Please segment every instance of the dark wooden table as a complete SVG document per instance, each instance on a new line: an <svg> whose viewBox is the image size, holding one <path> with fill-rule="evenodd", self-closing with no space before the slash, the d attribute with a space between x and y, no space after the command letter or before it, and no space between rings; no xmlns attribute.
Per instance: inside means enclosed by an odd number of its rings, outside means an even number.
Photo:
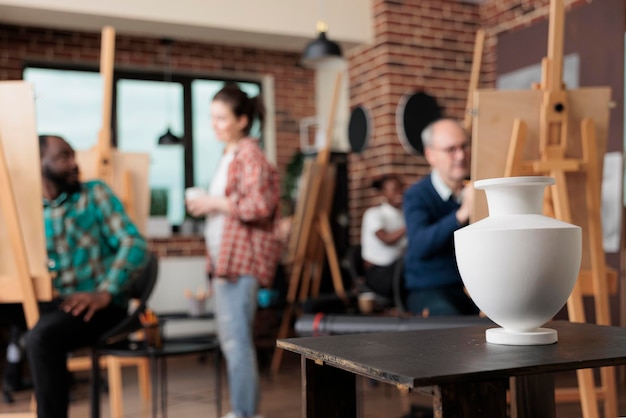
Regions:
<svg viewBox="0 0 626 418"><path fill-rule="evenodd" d="M450 329L283 339L277 342L278 347L300 354L302 359L303 416L309 418L351 418L357 416L356 374L405 388L433 387L435 417L454 418L503 418L508 417L506 395L510 377L515 377L516 384L512 402L517 417L552 418L556 416L554 397L554 372L596 367L626 364L626 328L611 327L556 321L545 326L557 330L559 340L556 344L540 346L507 346L486 343L484 332L490 326L479 326Z"/></svg>

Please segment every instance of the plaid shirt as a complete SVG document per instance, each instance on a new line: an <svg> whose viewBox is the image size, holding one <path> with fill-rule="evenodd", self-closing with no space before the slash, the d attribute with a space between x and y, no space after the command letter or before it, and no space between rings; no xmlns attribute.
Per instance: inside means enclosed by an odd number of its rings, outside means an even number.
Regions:
<svg viewBox="0 0 626 418"><path fill-rule="evenodd" d="M148 261L147 244L125 212L121 203L106 184L100 181L82 182L80 191L71 194L63 193L51 201L44 199L44 220L49 269L54 278L53 285L61 296L79 292L106 291L111 293L115 302L124 305L127 301L125 290L132 275L140 271Z"/></svg>
<svg viewBox="0 0 626 418"><path fill-rule="evenodd" d="M257 141L251 138L243 138L240 142L232 162L229 166L225 194L230 202L231 210L225 221L221 245L216 267L214 271L214 276L234 279L242 275L250 275L258 279L262 286L270 286L275 276L275 271L281 248L278 238L279 202L279 180L277 170L266 158L259 147Z"/></svg>

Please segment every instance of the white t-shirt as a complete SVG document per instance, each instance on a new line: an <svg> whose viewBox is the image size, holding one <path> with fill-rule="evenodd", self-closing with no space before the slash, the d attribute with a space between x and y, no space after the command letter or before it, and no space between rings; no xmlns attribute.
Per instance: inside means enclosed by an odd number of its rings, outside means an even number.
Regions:
<svg viewBox="0 0 626 418"><path fill-rule="evenodd" d="M401 257L407 244L407 240L406 235L391 246L383 242L376 236L376 232L381 229L392 232L404 227L405 223L402 210L394 207L386 203L380 205L372 207L366 210L363 217L361 228L361 236L362 258L367 261L375 265L382 266L389 265Z"/></svg>
<svg viewBox="0 0 626 418"><path fill-rule="evenodd" d="M226 215L221 212L207 214L205 222L205 240L211 259L211 265L216 266L222 239L223 232ZM220 160L217 168L208 190L208 195L213 196L221 197L225 196L225 189L227 181L228 168L234 157L235 153L233 151L224 154Z"/></svg>

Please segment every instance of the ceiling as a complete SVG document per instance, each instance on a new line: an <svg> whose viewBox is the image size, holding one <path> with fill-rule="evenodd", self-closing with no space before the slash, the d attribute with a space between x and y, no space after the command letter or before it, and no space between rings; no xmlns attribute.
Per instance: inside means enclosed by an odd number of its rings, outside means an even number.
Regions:
<svg viewBox="0 0 626 418"><path fill-rule="evenodd" d="M118 34L222 44L243 46L299 52L315 35L315 21L324 15L329 27L329 37L340 43L345 50L370 41L373 37L372 12L369 0L346 0L325 4L309 0L265 0L261 1L238 0L178 0L174 3L161 0L109 0L105 3L77 0L0 0L0 23L97 32L105 25L112 25ZM465 3L481 4L487 0L456 0Z"/></svg>

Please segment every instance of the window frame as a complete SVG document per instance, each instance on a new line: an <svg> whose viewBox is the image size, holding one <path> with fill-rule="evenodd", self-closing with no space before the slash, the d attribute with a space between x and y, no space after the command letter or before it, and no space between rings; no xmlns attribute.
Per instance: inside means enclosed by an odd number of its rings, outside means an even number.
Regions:
<svg viewBox="0 0 626 418"><path fill-rule="evenodd" d="M183 90L183 134L182 138L184 153L184 188L194 186L193 137L192 83L196 80L201 80L221 82L239 82L252 83L258 85L260 94L264 95L264 84L262 76L240 76L208 75L189 72L177 72L173 71L167 75L168 80L165 80L164 69L134 69L121 67L114 69L113 75L111 108L111 147L117 147L117 103L118 81L123 79L134 80L163 81L182 84ZM22 76L27 68L74 71L99 72L98 66L78 63L58 63L33 60L26 60L22 68Z"/></svg>

